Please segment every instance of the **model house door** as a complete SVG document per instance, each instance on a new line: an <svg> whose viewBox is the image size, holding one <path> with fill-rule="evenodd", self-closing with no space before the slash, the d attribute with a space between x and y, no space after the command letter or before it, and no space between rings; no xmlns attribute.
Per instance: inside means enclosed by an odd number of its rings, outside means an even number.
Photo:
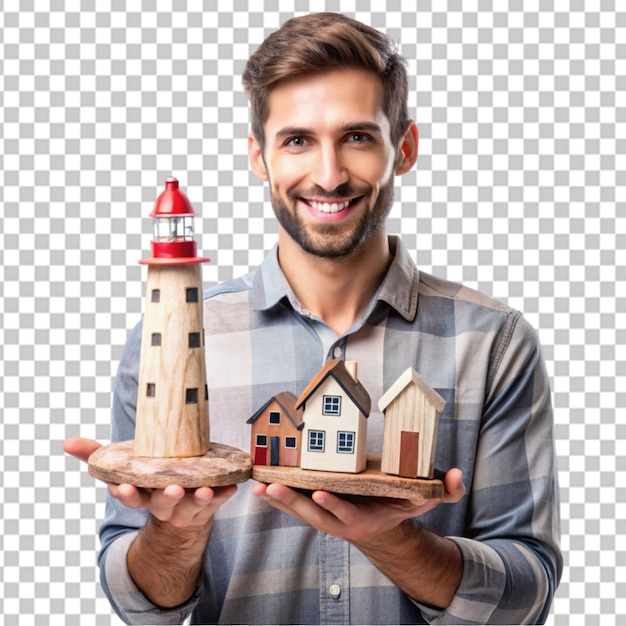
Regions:
<svg viewBox="0 0 626 626"><path fill-rule="evenodd" d="M399 470L399 475L403 477L412 478L417 478L417 472L419 440L419 433L407 431L401 431Z"/></svg>
<svg viewBox="0 0 626 626"><path fill-rule="evenodd" d="M271 466L278 466L280 462L280 436L271 436L270 463Z"/></svg>
<svg viewBox="0 0 626 626"><path fill-rule="evenodd" d="M268 451L267 447L255 446L254 461L254 465L267 465L267 455Z"/></svg>
<svg viewBox="0 0 626 626"><path fill-rule="evenodd" d="M268 451L267 440L267 436L262 434L257 434L256 437L254 451L254 465L267 465Z"/></svg>

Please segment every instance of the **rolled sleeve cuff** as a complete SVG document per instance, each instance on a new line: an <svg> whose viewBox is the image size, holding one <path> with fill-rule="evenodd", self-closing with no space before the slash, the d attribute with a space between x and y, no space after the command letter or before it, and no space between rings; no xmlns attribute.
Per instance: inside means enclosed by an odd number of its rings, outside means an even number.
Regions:
<svg viewBox="0 0 626 626"><path fill-rule="evenodd" d="M171 609L162 609L150 602L134 583L127 569L127 556L130 546L138 535L138 531L125 534L114 541L107 550L104 566L103 585L111 602L118 613L129 624L181 624L189 615L199 600L199 589L191 599L184 604Z"/></svg>
<svg viewBox="0 0 626 626"><path fill-rule="evenodd" d="M463 557L463 573L459 586L451 603L447 608L441 611L437 611L428 606L416 603L425 619L432 624L486 624L499 605L506 583L506 573L504 563L496 551L483 543L460 537L448 537L458 545Z"/></svg>

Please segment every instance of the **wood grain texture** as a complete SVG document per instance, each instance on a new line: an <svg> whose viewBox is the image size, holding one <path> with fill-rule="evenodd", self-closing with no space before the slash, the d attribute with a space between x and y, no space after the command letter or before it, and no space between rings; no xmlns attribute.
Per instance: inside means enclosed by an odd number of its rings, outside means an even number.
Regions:
<svg viewBox="0 0 626 626"><path fill-rule="evenodd" d="M429 479L433 478L439 415L445 407L445 400L425 382L413 368L408 368L385 393L378 402L379 410L384 411L385 417L382 456L382 471L391 474L404 474L400 469L401 432L419 432L419 451L415 471L410 472L417 477Z"/></svg>
<svg viewBox="0 0 626 626"><path fill-rule="evenodd" d="M260 482L269 483L279 483L291 487L309 490L322 490L340 494L375 497L386 497L406 499L429 499L442 497L444 490L442 481L435 479L410 479L382 473L380 469L380 456L374 455L368 455L366 468L363 472L356 474L329 471L307 470L295 467L269 466L254 466L252 470L252 478Z"/></svg>
<svg viewBox="0 0 626 626"><path fill-rule="evenodd" d="M194 457L204 455L209 450L209 415L208 402L205 397L206 371L203 336L202 284L201 265L149 266L148 271L143 328L137 406L137 417L135 437L135 452L137 456L164 457ZM199 295L197 301L186 302L188 288L196 288ZM152 300L152 290L158 290L161 295L157 303ZM201 339L190 348L190 334ZM159 334L160 340L156 346L152 341L152 334ZM187 395L188 390L196 390L192 402ZM152 385L152 395L147 394L147 385Z"/></svg>
<svg viewBox="0 0 626 626"><path fill-rule="evenodd" d="M383 471L392 474L398 474L400 470L400 460L401 432L406 431L419 432L419 453L415 475L424 478L432 478L433 474L439 416L435 409L418 387L414 386L408 386L385 408L385 424L383 441L382 464Z"/></svg>
<svg viewBox="0 0 626 626"><path fill-rule="evenodd" d="M129 440L104 446L92 454L88 461L88 471L93 477L108 483L118 484L127 483L138 487L162 489L170 485L178 485L185 488L195 488L203 486L220 487L244 482L251 476L252 460L249 454L230 446L211 442L209 452L202 456L183 458L134 457L134 440Z"/></svg>

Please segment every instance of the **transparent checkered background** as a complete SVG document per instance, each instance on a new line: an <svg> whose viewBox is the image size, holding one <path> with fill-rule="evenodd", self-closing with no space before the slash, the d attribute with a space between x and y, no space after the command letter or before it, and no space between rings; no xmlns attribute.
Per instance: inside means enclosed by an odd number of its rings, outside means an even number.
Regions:
<svg viewBox="0 0 626 626"><path fill-rule="evenodd" d="M103 515L104 488L60 450L64 437L80 435L108 441L112 381L127 332L140 319L144 275L137 261L149 248L151 206L168 176L176 175L202 218L197 222L201 250L214 261L204 270L207 285L256 267L277 236L265 189L248 172L246 145L248 113L239 78L246 59L264 37L292 15L322 10L342 11L388 32L411 63L411 107L421 132L420 157L415 171L400 179L389 231L400 232L423 270L463 282L520 308L539 330L553 384L562 502L565 572L549 621L553 624L618 624L626 615L626 497L625 420L617 414L626 408L626 298L626 179L626 8L620 0L547 2L326 0L164 2L0 0L0 188L1 270L0 611L6 624L118 624L98 584L96 529Z"/></svg>

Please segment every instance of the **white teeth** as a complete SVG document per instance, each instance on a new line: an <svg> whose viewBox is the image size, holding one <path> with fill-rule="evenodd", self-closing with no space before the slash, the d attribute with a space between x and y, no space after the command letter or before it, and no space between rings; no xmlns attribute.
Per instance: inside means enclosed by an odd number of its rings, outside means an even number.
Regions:
<svg viewBox="0 0 626 626"><path fill-rule="evenodd" d="M336 213L346 208L350 203L350 201L346 201L338 203L321 203L313 201L310 201L309 205L310 204L315 210L329 214Z"/></svg>

